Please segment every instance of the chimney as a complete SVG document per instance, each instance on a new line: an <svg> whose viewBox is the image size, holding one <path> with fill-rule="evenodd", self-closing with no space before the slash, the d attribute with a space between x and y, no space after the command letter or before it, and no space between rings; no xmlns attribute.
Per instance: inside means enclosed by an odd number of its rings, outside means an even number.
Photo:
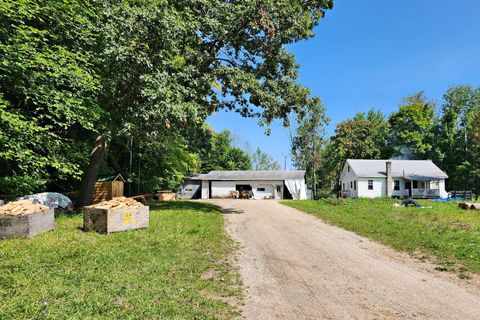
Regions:
<svg viewBox="0 0 480 320"><path fill-rule="evenodd" d="M392 197L393 184L392 173L392 165L391 161L387 161L386 164L386 173L387 177L386 186L386 196L388 197Z"/></svg>

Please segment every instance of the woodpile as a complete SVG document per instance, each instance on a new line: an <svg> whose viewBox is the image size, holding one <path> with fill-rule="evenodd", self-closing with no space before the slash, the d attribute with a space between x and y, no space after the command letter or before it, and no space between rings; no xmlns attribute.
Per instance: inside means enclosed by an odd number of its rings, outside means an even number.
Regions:
<svg viewBox="0 0 480 320"><path fill-rule="evenodd" d="M238 191L230 191L229 194L229 198L236 199L238 199L240 196L240 192Z"/></svg>
<svg viewBox="0 0 480 320"><path fill-rule="evenodd" d="M467 210L469 209L476 210L480 210L480 203L471 203L463 202L458 205L458 206L463 209Z"/></svg>
<svg viewBox="0 0 480 320"><path fill-rule="evenodd" d="M147 228L149 225L149 207L131 198L121 197L120 197L89 206L83 208L84 220L84 230L88 231L92 230L103 233L109 233L143 228Z"/></svg>
<svg viewBox="0 0 480 320"><path fill-rule="evenodd" d="M28 200L20 200L18 201L10 202L5 205L0 206L0 215L21 216L34 213L41 213L50 209L47 206L39 204L35 204Z"/></svg>
<svg viewBox="0 0 480 320"><path fill-rule="evenodd" d="M173 192L165 191L161 191L157 193L158 199L160 201L171 201L176 199L176 194Z"/></svg>
<svg viewBox="0 0 480 320"><path fill-rule="evenodd" d="M144 205L140 202L136 201L135 199L124 197L116 197L111 200L105 201L92 205L91 205L86 208L101 209L117 209L131 207L143 207Z"/></svg>
<svg viewBox="0 0 480 320"><path fill-rule="evenodd" d="M249 190L244 190L240 192L239 198L242 199L249 199L253 198L253 191Z"/></svg>

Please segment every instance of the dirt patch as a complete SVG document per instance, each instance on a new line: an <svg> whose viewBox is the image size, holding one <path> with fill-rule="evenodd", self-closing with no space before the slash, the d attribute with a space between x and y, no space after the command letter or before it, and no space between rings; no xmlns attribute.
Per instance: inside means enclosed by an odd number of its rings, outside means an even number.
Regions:
<svg viewBox="0 0 480 320"><path fill-rule="evenodd" d="M214 270L210 270L206 272L205 272L200 278L205 281L217 278L218 274L218 272Z"/></svg>

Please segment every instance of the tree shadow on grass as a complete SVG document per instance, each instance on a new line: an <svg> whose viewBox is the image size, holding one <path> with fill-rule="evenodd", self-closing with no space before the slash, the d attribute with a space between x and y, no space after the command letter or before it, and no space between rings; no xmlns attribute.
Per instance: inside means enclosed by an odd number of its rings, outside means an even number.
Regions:
<svg viewBox="0 0 480 320"><path fill-rule="evenodd" d="M221 213L221 208L218 206L213 204L201 202L193 201L188 201L174 200L176 201L156 202L148 203L151 210L185 210L202 211L208 213Z"/></svg>

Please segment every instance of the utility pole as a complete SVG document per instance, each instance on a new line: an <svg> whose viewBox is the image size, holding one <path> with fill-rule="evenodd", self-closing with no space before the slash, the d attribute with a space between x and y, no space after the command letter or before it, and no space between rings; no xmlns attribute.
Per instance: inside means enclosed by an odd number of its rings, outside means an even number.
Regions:
<svg viewBox="0 0 480 320"><path fill-rule="evenodd" d="M316 148L315 139L313 142L313 156L312 160L313 160L312 164L313 174L313 197L315 201L317 194L317 190L316 171Z"/></svg>
<svg viewBox="0 0 480 320"><path fill-rule="evenodd" d="M130 137L130 149L129 166L129 178L128 176L129 184L128 195L130 196L132 195L131 190L132 178L131 180L132 175L132 171L133 153L133 137Z"/></svg>
<svg viewBox="0 0 480 320"><path fill-rule="evenodd" d="M140 178L141 162L141 147L139 144L139 148L138 165L138 178L137 191L137 195L141 194L140 193Z"/></svg>

